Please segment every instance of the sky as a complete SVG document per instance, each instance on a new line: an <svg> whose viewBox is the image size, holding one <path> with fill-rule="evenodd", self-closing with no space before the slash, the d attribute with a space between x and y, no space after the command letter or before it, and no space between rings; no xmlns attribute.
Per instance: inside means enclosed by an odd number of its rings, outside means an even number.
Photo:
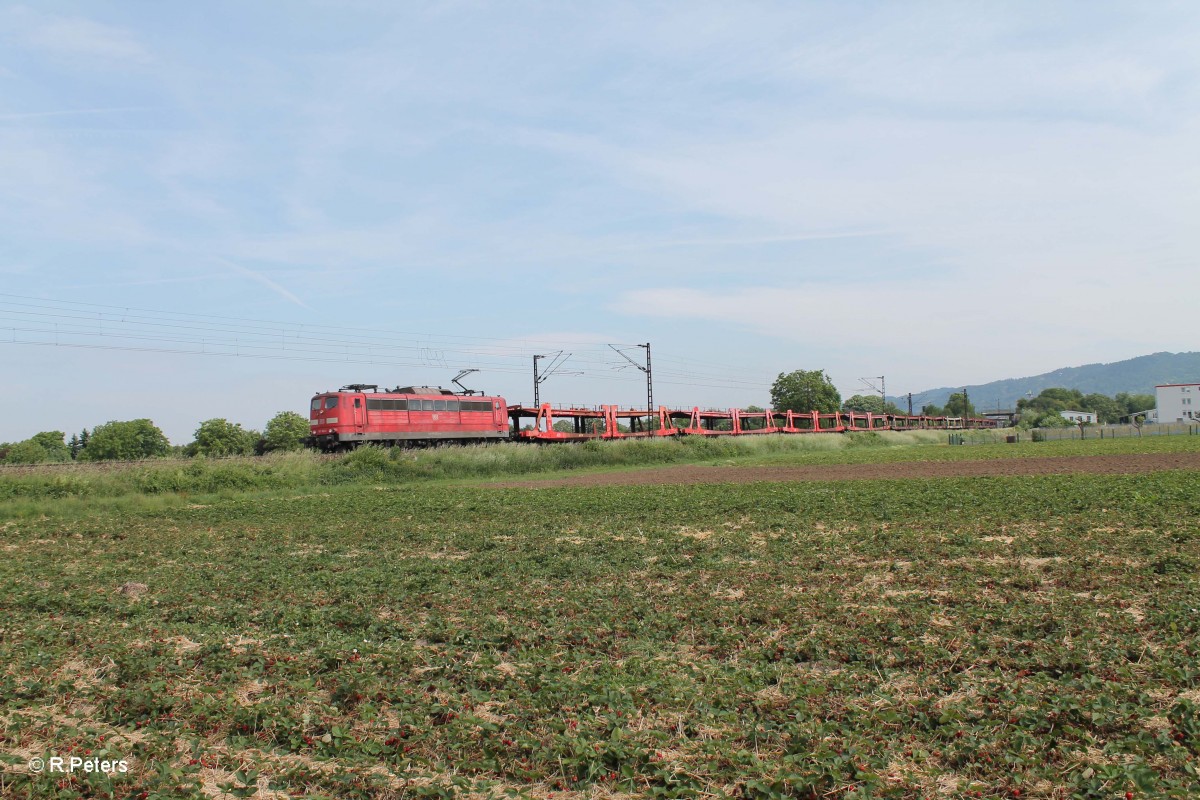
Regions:
<svg viewBox="0 0 1200 800"><path fill-rule="evenodd" d="M148 416L181 445L203 420L218 416L258 429L279 410L305 411L312 393L352 383L448 385L460 368L478 369L464 384L530 403L533 355L565 356L539 387L543 402L645 404L642 343L651 343L655 402L686 407L767 406L774 376L797 369L824 369L846 397L885 377L888 394L978 383L1157 352L1194 350L1200 276L1200 6L1194 3L1024 2L503 3L326 1L173 3L88 1L0 4L0 371L9 401L0 441Z"/></svg>

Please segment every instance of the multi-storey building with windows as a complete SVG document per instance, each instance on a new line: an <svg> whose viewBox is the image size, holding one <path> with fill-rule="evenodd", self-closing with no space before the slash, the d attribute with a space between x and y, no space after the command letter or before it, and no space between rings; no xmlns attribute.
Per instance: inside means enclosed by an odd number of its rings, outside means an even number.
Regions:
<svg viewBox="0 0 1200 800"><path fill-rule="evenodd" d="M1157 406L1157 421L1161 423L1186 422L1193 420L1200 420L1200 383L1170 384L1156 386Z"/></svg>

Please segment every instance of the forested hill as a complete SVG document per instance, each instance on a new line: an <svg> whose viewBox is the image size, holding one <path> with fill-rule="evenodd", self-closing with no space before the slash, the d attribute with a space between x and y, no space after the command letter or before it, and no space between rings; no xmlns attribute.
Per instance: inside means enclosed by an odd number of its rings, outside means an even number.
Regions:
<svg viewBox="0 0 1200 800"><path fill-rule="evenodd" d="M1000 380L985 384L966 386L972 404L981 411L997 408L1014 409L1017 400L1030 392L1036 397L1045 388L1059 387L1077 389L1084 394L1097 393L1113 396L1120 392L1153 394L1156 384L1200 382L1200 352L1173 353L1161 352L1117 362L1064 368L1036 376ZM925 404L944 405L951 393L961 391L963 386L932 389L913 394L913 408L918 409ZM902 408L907 408L907 396L888 398Z"/></svg>

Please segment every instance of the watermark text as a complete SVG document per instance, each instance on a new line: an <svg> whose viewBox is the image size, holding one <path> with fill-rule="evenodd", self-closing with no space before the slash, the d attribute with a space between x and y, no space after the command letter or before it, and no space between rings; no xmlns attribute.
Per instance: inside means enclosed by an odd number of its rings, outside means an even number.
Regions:
<svg viewBox="0 0 1200 800"><path fill-rule="evenodd" d="M116 774L127 773L130 765L126 759L111 759L85 758L77 756L66 757L52 756L46 759L36 757L29 760L29 769L35 773L41 773L66 774L79 772L90 773Z"/></svg>

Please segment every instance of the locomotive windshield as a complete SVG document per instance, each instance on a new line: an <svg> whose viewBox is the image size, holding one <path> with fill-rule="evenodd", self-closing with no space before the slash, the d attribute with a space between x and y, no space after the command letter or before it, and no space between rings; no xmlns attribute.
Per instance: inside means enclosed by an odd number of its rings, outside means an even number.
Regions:
<svg viewBox="0 0 1200 800"><path fill-rule="evenodd" d="M333 396L325 398L325 409L331 409L336 407L338 402L338 398L336 396Z"/></svg>

